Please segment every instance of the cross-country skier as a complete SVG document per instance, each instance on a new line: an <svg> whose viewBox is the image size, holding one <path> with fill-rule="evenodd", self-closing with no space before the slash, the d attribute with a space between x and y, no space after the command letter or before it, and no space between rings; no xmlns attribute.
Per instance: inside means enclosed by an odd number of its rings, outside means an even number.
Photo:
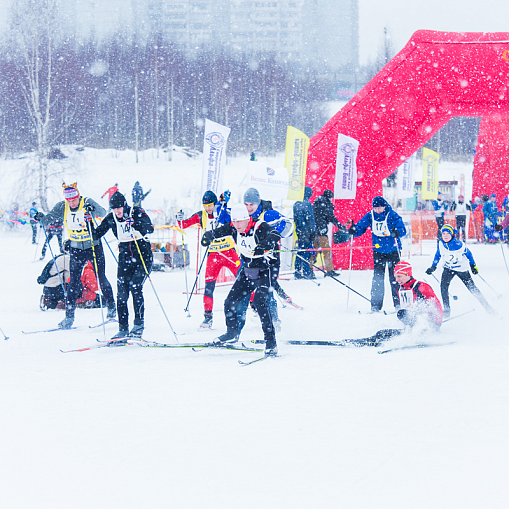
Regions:
<svg viewBox="0 0 509 509"><path fill-rule="evenodd" d="M272 206L272 202L267 200L262 200L258 190L254 188L249 188L244 194L244 203L251 218L255 221L262 220L268 223L277 230L281 237L286 237L292 234L293 230L293 223L287 218L277 211ZM269 309L277 332L279 332L281 325L279 318L277 303L275 296L270 291L268 303ZM286 295L284 291L277 280L277 275L275 275L273 285L274 290L281 296ZM244 311L239 309L239 313L245 315L245 311L247 310L248 302L243 302L240 307L245 307Z"/></svg>
<svg viewBox="0 0 509 509"><path fill-rule="evenodd" d="M36 244L37 242L37 230L38 226L35 217L38 213L38 211L36 207L36 202L32 202L32 205L29 211L29 215L31 219L30 222L32 229L32 244Z"/></svg>
<svg viewBox="0 0 509 509"><path fill-rule="evenodd" d="M110 228L119 241L119 254L117 274L117 304L119 331L112 339L128 337L141 337L144 329L144 308L143 285L151 270L153 258L150 241L146 240L146 236L154 231L152 222L144 210L139 207L129 207L124 196L119 192L115 192L109 201L111 211L97 228L96 233L98 238L104 236ZM127 301L131 292L133 300L133 306L135 315L133 328L128 333L129 325ZM119 345L127 341L123 340L111 344Z"/></svg>
<svg viewBox="0 0 509 509"><path fill-rule="evenodd" d="M379 331L373 336L357 340L355 342L362 345L371 346L377 346L382 342L386 340L410 331L418 326L421 334L434 333L438 332L442 323L443 314L442 307L431 286L424 282L418 281L413 277L411 264L402 260L396 264L394 270L394 275L399 286L398 293L400 303L397 315L398 319L404 324L405 329L384 329Z"/></svg>
<svg viewBox="0 0 509 509"><path fill-rule="evenodd" d="M151 188L147 193L143 194L143 189L139 182L140 181L136 181L132 191L133 206L137 207L141 207L141 203L147 196L151 191Z"/></svg>
<svg viewBox="0 0 509 509"><path fill-rule="evenodd" d="M103 198L106 196L107 196L108 200L110 200L114 193L119 191L118 187L118 183L115 183L113 186L106 190L104 194L100 197Z"/></svg>
<svg viewBox="0 0 509 509"><path fill-rule="evenodd" d="M382 308L385 290L384 286L385 268L387 266L393 302L396 309L399 309L398 287L394 275L394 267L400 260L401 243L400 238L407 234L402 218L390 206L382 196L378 196L372 199L373 209L364 216L356 225L352 223L348 231L349 234L358 237L364 234L368 227L371 228L374 266L371 294L371 312L380 312Z"/></svg>
<svg viewBox="0 0 509 509"><path fill-rule="evenodd" d="M54 223L49 224L46 230L46 237L41 253L40 261L45 258L46 251L53 236L57 236L58 245L59 243L60 252L63 253L62 237L63 235L63 218L57 218Z"/></svg>
<svg viewBox="0 0 509 509"><path fill-rule="evenodd" d="M204 320L200 327L204 329L211 328L213 321L213 296L217 279L222 268L226 267L232 274L236 276L241 263L236 251L234 242L230 235L222 238L217 238L209 246L206 264L204 300ZM198 211L189 218L184 220L182 210L177 213L178 226L185 229L198 223L205 233L230 222L230 217L227 207L227 203L230 197L230 191L225 191L222 195L222 199L218 201L216 194L209 190L204 193L202 200L204 210Z"/></svg>
<svg viewBox="0 0 509 509"><path fill-rule="evenodd" d="M70 282L67 295L66 316L64 320L59 323L59 328L70 329L73 325L77 298L81 295L81 276L83 268L88 260L92 262L95 269L94 256L96 261L100 286L108 308L107 319L113 319L116 315L116 308L112 288L105 274L105 259L101 242L94 235L95 230L92 214L102 218L107 214L106 210L90 198L80 196L77 183L69 185L63 184L64 201L58 202L46 216L39 212L36 216L37 220L42 222L45 226L54 222L59 218L63 219L70 241ZM92 233L93 239L90 238L89 227Z"/></svg>
<svg viewBox="0 0 509 509"><path fill-rule="evenodd" d="M216 340L222 343L237 341L239 333L237 313L239 304L249 294L255 291L253 304L260 318L266 344L265 349L265 355L277 355L277 348L275 330L267 303L269 295L269 288L272 287L279 271L280 260L278 252L274 252L277 248L280 238L280 234L262 219L255 220L251 217L243 204L238 204L231 208L231 222L217 229L206 232L202 239L202 245L209 245L214 239L229 236L234 238L243 262L242 266L224 304L227 331Z"/></svg>
<svg viewBox="0 0 509 509"><path fill-rule="evenodd" d="M488 313L495 313L494 309L489 305L485 298L475 284L470 274L469 267L474 275L479 274L471 251L462 242L455 238L456 230L450 225L446 224L441 229L441 238L431 267L426 270L426 274L430 275L435 271L440 260L443 259L444 265L441 280L441 292L444 309L444 318L450 318L449 286L452 280L457 275L468 289L477 299L483 306Z"/></svg>

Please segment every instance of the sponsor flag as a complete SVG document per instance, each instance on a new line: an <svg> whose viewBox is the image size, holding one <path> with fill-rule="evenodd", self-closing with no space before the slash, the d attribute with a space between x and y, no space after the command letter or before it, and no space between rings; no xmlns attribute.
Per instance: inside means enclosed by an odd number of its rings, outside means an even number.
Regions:
<svg viewBox="0 0 509 509"><path fill-rule="evenodd" d="M359 141L340 133L338 139L336 165L336 171L334 187L334 199L355 199L357 186L357 172L356 161L359 145Z"/></svg>
<svg viewBox="0 0 509 509"><path fill-rule="evenodd" d="M271 168L259 162L250 162L248 164L248 178L247 187L251 187L256 188L264 199L275 200L287 199L289 187L289 176L286 167L278 168Z"/></svg>
<svg viewBox="0 0 509 509"><path fill-rule="evenodd" d="M398 198L408 198L414 196L415 176L414 168L415 158L415 154L414 154L406 160L397 170L397 182Z"/></svg>
<svg viewBox="0 0 509 509"><path fill-rule="evenodd" d="M208 190L213 191L218 197L222 190L222 175L226 160L226 148L227 142L231 129L214 122L206 119L205 124L204 146L203 153L202 188L202 194Z"/></svg>
<svg viewBox="0 0 509 509"><path fill-rule="evenodd" d="M309 141L308 137L298 129L288 126L287 131L285 158L285 167L288 169L289 181L288 199L300 201L304 199L304 192Z"/></svg>
<svg viewBox="0 0 509 509"><path fill-rule="evenodd" d="M438 189L439 183L438 176L439 154L427 148L423 148L423 167L422 190L422 199L427 200L435 200L438 196Z"/></svg>

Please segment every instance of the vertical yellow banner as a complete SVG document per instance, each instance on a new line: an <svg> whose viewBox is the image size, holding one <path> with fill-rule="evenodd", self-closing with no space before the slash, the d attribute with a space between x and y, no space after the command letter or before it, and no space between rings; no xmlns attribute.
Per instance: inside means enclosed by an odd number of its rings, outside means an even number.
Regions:
<svg viewBox="0 0 509 509"><path fill-rule="evenodd" d="M298 129L288 126L287 129L287 134L285 156L285 167L287 168L289 176L289 182L288 199L302 201L304 196L304 192L309 141L308 137Z"/></svg>
<svg viewBox="0 0 509 509"><path fill-rule="evenodd" d="M439 154L427 148L423 148L423 167L422 190L422 199L427 200L433 200L437 198L438 194L439 181L438 176Z"/></svg>

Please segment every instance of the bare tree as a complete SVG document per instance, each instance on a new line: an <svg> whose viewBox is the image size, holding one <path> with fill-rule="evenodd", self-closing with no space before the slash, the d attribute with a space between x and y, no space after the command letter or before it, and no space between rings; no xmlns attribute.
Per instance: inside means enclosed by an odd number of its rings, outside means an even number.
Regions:
<svg viewBox="0 0 509 509"><path fill-rule="evenodd" d="M54 38L57 31L58 10L56 0L14 0L12 6L12 33L14 37L15 46L19 51L16 61L20 86L24 97L29 116L36 134L37 146L37 157L36 170L38 179L37 192L40 203L43 209L48 210L47 198L48 188L48 150L51 145L50 134L53 108L57 99L53 94L52 83L54 78L53 73L53 54L55 46Z"/></svg>

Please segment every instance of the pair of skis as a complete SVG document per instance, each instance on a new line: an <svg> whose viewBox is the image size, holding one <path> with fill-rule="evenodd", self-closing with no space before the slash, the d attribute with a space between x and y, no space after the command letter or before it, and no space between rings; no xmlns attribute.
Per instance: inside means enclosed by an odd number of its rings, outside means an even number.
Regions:
<svg viewBox="0 0 509 509"><path fill-rule="evenodd" d="M70 350L60 350L63 353L81 352L104 347L110 347L121 346L114 343L122 341L121 345L127 345L138 346L146 348L190 348L196 351L206 348L220 349L241 351L256 352L263 353L261 349L247 347L243 344L238 345L227 343L223 344L210 342L208 343L203 343L171 344L149 341L139 338L127 337L121 338L117 338L113 340L105 341L97 340L97 344L85 348Z"/></svg>
<svg viewBox="0 0 509 509"><path fill-rule="evenodd" d="M74 330L82 327L73 327L65 328L56 327L58 328L53 328L49 329L33 331L22 331L22 333L26 335L33 334L61 331L63 331ZM87 326L92 329L101 327L108 324L112 323L116 323L119 322L115 319L111 319L96 325L91 326Z"/></svg>

